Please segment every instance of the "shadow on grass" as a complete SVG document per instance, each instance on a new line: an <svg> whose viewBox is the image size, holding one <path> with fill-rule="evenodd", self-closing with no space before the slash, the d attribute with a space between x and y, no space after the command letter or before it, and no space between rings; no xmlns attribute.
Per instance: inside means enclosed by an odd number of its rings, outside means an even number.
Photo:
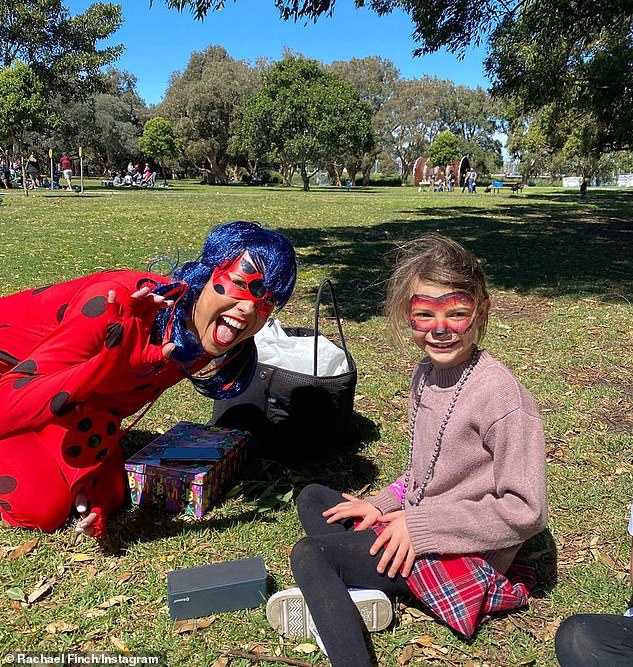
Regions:
<svg viewBox="0 0 633 667"><path fill-rule="evenodd" d="M438 232L461 242L480 259L492 287L548 297L582 296L598 298L607 301L617 301L633 292L633 224L630 219L633 192L596 192L591 199L582 201L565 194L535 195L497 201L497 206L484 213L480 207L468 206L423 207L400 212L408 218L389 220L369 228L350 226L323 228L298 228L285 230L299 252L301 269L320 269L334 280L343 317L362 322L376 314L385 294L385 283L394 265L397 248L427 232Z"/></svg>
<svg viewBox="0 0 633 667"><path fill-rule="evenodd" d="M232 482L239 492L235 494L248 506L244 511L226 518L183 519L182 515L168 513L157 506L132 507L129 497L122 511L111 520L108 535L103 544L105 551L117 555L136 542L148 542L206 529L223 530L255 520L265 522L273 520L271 516L260 511L257 494L271 486L291 492L294 498L306 484L317 482L345 492L375 481L379 473L377 466L362 455L361 451L368 442L379 439L380 433L375 423L359 414L354 412L350 441L346 446L342 445L334 451L330 447L326 458L318 452L302 452L300 457L282 452L275 452L273 447L261 448L250 455L239 476ZM125 460L154 439L157 434L145 431L135 430L127 434L122 443ZM226 499L222 496L215 506L221 508ZM272 508L282 507L283 503L275 503Z"/></svg>

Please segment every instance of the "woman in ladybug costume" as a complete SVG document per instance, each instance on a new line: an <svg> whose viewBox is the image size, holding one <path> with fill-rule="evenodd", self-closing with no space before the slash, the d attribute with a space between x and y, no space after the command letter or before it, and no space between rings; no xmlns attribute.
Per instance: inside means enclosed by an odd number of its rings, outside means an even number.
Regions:
<svg viewBox="0 0 633 667"><path fill-rule="evenodd" d="M0 298L0 516L11 525L50 532L64 524L74 507L82 515L75 532L99 537L105 533L108 515L120 508L125 496L126 481L120 445L121 420L152 404L164 390L187 377L201 394L213 398L229 398L242 392L251 380L258 360L253 337L273 311L287 303L296 279L295 253L289 241L282 235L249 222L231 222L211 230L198 260L184 263L170 278L149 272L112 270Z"/></svg>

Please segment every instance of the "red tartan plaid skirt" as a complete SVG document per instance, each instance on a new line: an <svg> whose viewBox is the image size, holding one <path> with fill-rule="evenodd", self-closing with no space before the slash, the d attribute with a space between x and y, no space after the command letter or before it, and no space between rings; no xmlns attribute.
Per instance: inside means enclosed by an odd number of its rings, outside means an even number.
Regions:
<svg viewBox="0 0 633 667"><path fill-rule="evenodd" d="M515 609L527 605L529 596L536 582L536 570L531 561L515 559L505 575L501 574L480 556L430 555L417 558L410 574L406 581L412 593L419 599L437 616L452 628L467 638L471 638L476 629L488 618L491 613ZM385 524L376 523L372 528L378 535L384 530Z"/></svg>

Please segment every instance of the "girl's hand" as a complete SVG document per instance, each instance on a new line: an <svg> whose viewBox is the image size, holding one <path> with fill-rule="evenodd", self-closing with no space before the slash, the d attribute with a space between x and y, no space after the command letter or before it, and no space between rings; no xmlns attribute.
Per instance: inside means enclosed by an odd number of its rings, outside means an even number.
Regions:
<svg viewBox="0 0 633 667"><path fill-rule="evenodd" d="M326 519L326 523L331 524L335 522L351 518L361 519L354 530L364 530L370 528L381 516L380 510L365 500L357 498L351 495L343 493L342 495L347 501L339 503L323 512L322 516Z"/></svg>
<svg viewBox="0 0 633 667"><path fill-rule="evenodd" d="M404 509L389 513L381 517L381 522L389 524L377 538L370 549L370 553L373 557L384 547L384 552L377 566L377 570L381 575L389 565L387 575L392 579L399 573L406 578L410 573L415 560L415 555L406 525Z"/></svg>

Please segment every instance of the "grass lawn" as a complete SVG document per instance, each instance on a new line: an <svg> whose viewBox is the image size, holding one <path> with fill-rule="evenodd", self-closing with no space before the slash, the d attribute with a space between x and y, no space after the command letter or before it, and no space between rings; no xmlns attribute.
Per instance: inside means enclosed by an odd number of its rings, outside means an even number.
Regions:
<svg viewBox="0 0 633 667"><path fill-rule="evenodd" d="M142 268L158 256L189 257L197 252L209 227L232 219L255 219L285 232L295 244L300 266L297 290L281 317L285 325L311 326L316 286L326 276L336 285L349 347L360 368L354 418L355 444L327 462L297 468L260 462L248 472L248 478L276 482L281 491L315 480L349 492L379 488L404 470L406 455L406 400L410 372L417 358L413 345L403 351L388 344L380 305L397 246L427 231L438 231L461 241L481 259L492 287L493 309L485 347L509 366L532 392L542 408L548 447L551 537L531 546L542 566L542 581L530 608L488 622L468 644L415 609L399 606L392 629L371 636L379 665L443 665L469 667L554 666L553 635L560 620L574 612L623 612L631 593L627 579L630 539L625 536L632 486L633 373L633 192L592 190L583 202L574 191L530 189L521 194L417 193L414 188L298 191L277 188L205 187L187 183L145 192L104 190L89 182L85 194L0 192L0 294L112 267ZM165 653L170 665L228 665L235 667L268 663L229 652L274 657L289 664L326 664L322 654L298 641L281 640L266 624L264 608L220 614L206 627L179 633L167 614L165 573L173 569L260 554L279 589L293 584L287 556L301 533L292 502L262 514L253 499L239 494L218 504L203 520L132 508L112 520L109 538L101 545L88 539L70 547L72 528L41 535L5 527L0 530L0 656L9 650L50 651L126 650ZM207 421L213 404L183 383L167 392L126 439L128 452L182 419ZM20 558L10 558L12 549L36 537L38 545ZM30 604L22 602L43 584L51 589ZM335 331L330 317L325 330Z"/></svg>

